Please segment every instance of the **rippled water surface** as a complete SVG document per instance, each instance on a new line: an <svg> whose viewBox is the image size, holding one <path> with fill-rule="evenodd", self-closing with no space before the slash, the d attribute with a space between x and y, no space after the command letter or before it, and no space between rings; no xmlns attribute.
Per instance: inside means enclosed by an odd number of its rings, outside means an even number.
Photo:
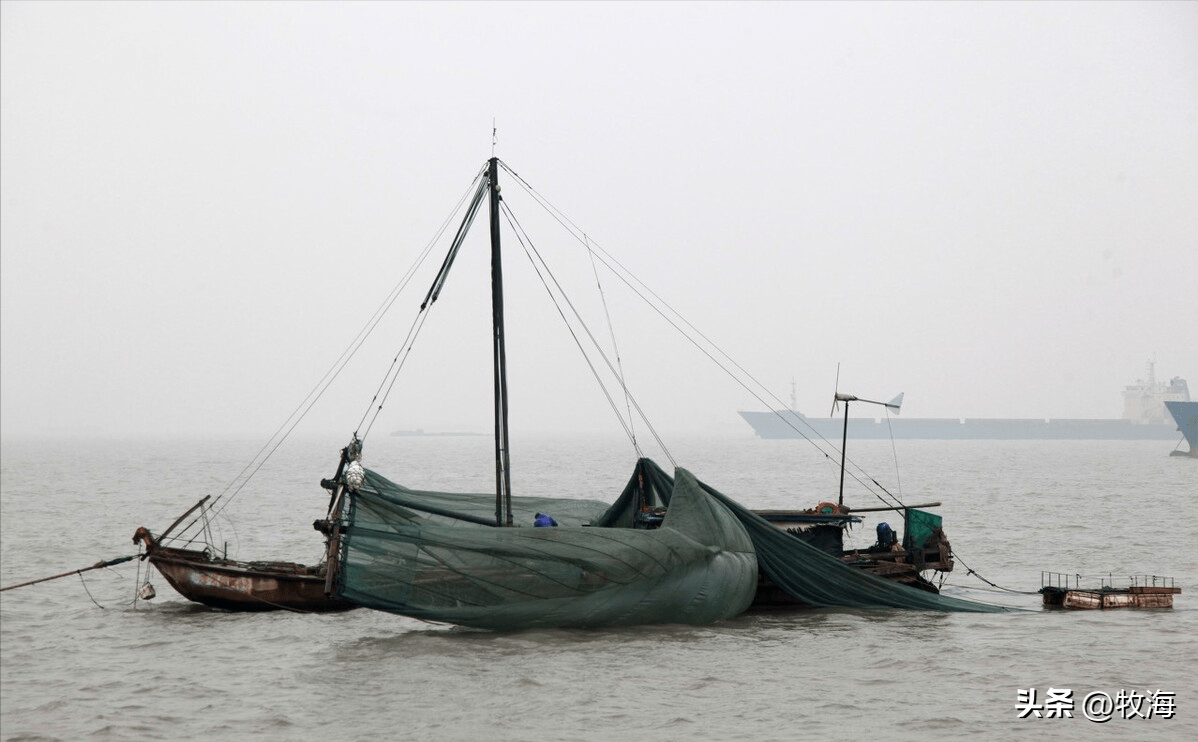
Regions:
<svg viewBox="0 0 1198 742"><path fill-rule="evenodd" d="M709 627L658 626L604 631L544 631L498 634L440 626L364 610L334 615L224 613L186 602L154 573L155 601L132 601L144 572L135 561L0 594L0 736L4 740L316 740L516 740L1025 739L1035 737L1163 740L1198 739L1198 504L1198 461L1171 457L1162 442L1043 442L899 441L897 474L890 442L850 443L856 460L909 503L936 501L959 561L945 592L1030 610L1001 614L937 614L888 610L820 610L756 613ZM201 496L218 493L257 449L249 440L5 440L0 459L0 583L6 586L135 553L130 537L139 524L159 531ZM286 446L233 501L219 525L231 557L318 562L322 543L310 526L328 501L318 479L332 474L341 440L306 440ZM836 497L837 472L803 442L742 439L685 441L670 450L680 465L751 508L807 507ZM561 439L526 443L513 462L516 494L558 494L613 499L633 469L634 453L619 441ZM402 483L429 489L487 491L493 474L487 438L385 438L368 443L367 464ZM1183 591L1170 611L1044 612L1039 607L1040 570L1099 575L1160 574L1174 576ZM1017 689L1073 688L1077 702L1089 692L1166 691L1176 696L1176 718L1089 720L1017 718ZM873 518L853 536L862 547L872 542ZM861 507L877 504L852 487L845 501ZM997 585L1020 592L995 591L968 569Z"/></svg>

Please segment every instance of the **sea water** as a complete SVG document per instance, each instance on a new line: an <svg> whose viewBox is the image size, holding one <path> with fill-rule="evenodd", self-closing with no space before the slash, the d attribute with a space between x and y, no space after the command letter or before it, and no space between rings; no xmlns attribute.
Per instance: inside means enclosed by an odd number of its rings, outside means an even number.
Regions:
<svg viewBox="0 0 1198 742"><path fill-rule="evenodd" d="M958 562L944 587L946 594L1023 609L1001 614L946 614L896 610L816 609L751 613L716 625L493 633L431 624L366 609L340 614L228 613L187 602L138 561L0 593L0 737L4 740L741 740L848 739L904 740L1105 739L1176 740L1198 738L1198 460L1174 457L1162 442L901 441L849 443L852 460L908 504L936 501ZM0 442L0 583L6 586L136 553L130 537L141 524L159 532L201 497L220 493L258 450L251 440L7 438ZM319 562L322 537L310 527L328 503L318 480L333 474L342 439L291 440L239 491L213 525L221 549L239 558ZM838 498L839 465L802 442L737 438L675 441L669 453L677 464L750 508L799 508ZM572 438L515 441L512 452L515 493L614 499L632 472L636 453L625 441ZM490 441L485 437L408 436L367 441L365 463L401 483L425 489L489 492L495 471ZM1044 570L1089 576L1169 575L1183 591L1171 610L1044 611L1037 593ZM1082 702L1099 693L1120 704L1103 723L1086 719ZM881 505L849 476L844 501L859 508ZM869 546L876 521L896 516L881 512L850 533L853 545ZM152 601L134 600L147 577L158 593ZM1050 688L1074 705L1043 705Z"/></svg>

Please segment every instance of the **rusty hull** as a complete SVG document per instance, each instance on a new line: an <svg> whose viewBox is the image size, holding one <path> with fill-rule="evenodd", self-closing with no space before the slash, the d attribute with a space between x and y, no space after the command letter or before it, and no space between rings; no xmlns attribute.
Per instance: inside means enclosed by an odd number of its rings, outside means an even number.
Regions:
<svg viewBox="0 0 1198 742"><path fill-rule="evenodd" d="M356 607L350 603L325 595L325 565L312 567L290 562L244 562L210 557L202 551L157 547L147 557L175 590L188 599L211 607L234 611L253 611L288 610L308 612L323 612L347 610Z"/></svg>

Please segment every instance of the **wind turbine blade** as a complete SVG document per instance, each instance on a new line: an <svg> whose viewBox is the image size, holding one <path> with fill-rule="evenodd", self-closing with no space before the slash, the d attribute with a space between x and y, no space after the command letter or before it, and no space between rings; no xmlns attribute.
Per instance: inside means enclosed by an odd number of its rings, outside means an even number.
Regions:
<svg viewBox="0 0 1198 742"><path fill-rule="evenodd" d="M838 402L840 398L838 390L839 373L840 369L840 364L838 361L836 372L834 388L834 401L830 413L830 417L835 417L838 411Z"/></svg>

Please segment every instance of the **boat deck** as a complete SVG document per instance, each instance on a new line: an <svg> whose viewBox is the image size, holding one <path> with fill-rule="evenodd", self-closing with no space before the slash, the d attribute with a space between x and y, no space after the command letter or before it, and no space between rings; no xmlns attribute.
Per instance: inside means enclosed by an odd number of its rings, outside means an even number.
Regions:
<svg viewBox="0 0 1198 742"><path fill-rule="evenodd" d="M862 519L848 512L831 512L840 508L830 503L823 503L809 510L760 510L754 511L779 529L851 566L879 577L937 594L939 589L921 574L926 571L951 572L954 567L950 543L940 529L936 529L935 536L919 548L904 548L899 542L888 548L843 549L843 530L849 523L860 523ZM759 575L758 588L754 608L799 606L803 604L779 588L764 572Z"/></svg>

